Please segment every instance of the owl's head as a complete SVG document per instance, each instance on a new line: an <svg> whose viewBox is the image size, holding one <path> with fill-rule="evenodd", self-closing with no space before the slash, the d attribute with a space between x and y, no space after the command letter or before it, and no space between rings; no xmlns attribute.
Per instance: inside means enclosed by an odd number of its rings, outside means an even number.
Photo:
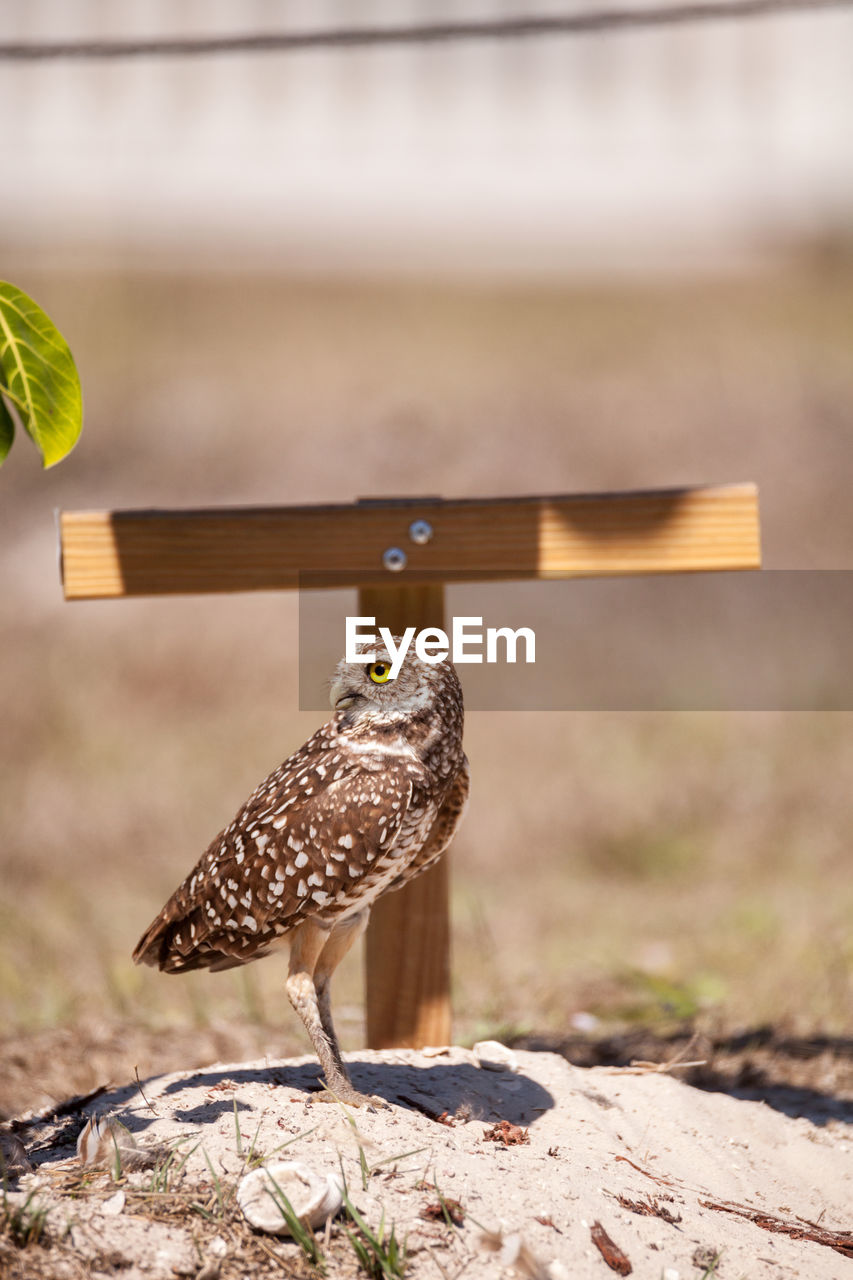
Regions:
<svg viewBox="0 0 853 1280"><path fill-rule="evenodd" d="M380 641L367 649L375 658L369 662L349 662L342 660L337 666L330 690L330 702L336 714L348 725L399 722L431 712L444 716L462 715L462 691L456 671L449 659L432 665L419 659L411 645L395 678L391 678L393 656ZM393 637L395 647L401 643L401 637Z"/></svg>

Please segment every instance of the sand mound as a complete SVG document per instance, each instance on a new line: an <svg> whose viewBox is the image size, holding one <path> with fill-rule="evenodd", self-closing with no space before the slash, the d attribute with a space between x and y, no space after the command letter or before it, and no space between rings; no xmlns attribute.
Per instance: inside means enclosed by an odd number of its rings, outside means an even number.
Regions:
<svg viewBox="0 0 853 1280"><path fill-rule="evenodd" d="M213 1066L195 1072L168 1075L102 1095L76 1112L15 1127L36 1170L20 1178L7 1198L6 1218L31 1197L25 1216L38 1204L48 1210L42 1241L17 1250L4 1240L0 1273L43 1275L120 1274L129 1280L276 1274L310 1271L299 1244L251 1230L237 1205L236 1184L265 1157L298 1160L322 1175L343 1171L352 1205L373 1233L391 1231L407 1246L408 1276L498 1276L511 1263L520 1274L574 1277L632 1273L652 1278L793 1276L837 1280L850 1272L853 1133L837 1121L819 1126L778 1113L765 1105L698 1090L665 1073L573 1067L555 1054L518 1052L517 1070L484 1068L469 1049L361 1053L349 1058L356 1087L388 1100L390 1107L356 1111L317 1101L317 1062L307 1058ZM128 1135L103 1146L108 1168L81 1165L75 1146L84 1121L94 1113L120 1121ZM357 1274L357 1253L343 1225L358 1239L351 1217L316 1234L331 1275Z"/></svg>

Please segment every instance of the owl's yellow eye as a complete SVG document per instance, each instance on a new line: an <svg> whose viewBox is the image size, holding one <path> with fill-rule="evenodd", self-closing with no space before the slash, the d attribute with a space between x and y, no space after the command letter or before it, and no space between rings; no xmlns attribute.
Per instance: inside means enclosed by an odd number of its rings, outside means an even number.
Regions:
<svg viewBox="0 0 853 1280"><path fill-rule="evenodd" d="M375 683L380 684L384 684L390 679L391 671L391 665L383 661L379 661L370 665L368 672L371 680Z"/></svg>

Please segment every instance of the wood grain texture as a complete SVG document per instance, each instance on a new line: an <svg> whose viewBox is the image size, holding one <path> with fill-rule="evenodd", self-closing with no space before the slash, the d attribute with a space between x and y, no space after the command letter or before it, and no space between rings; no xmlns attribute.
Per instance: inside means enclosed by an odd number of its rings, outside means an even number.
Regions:
<svg viewBox="0 0 853 1280"><path fill-rule="evenodd" d="M374 1048L411 1047L451 1043L449 887L449 867L447 854L435 866L399 891L379 899L373 908L365 948L368 1047ZM359 592L359 613L377 618L377 623L398 632L406 627L444 626L443 587L434 584L410 587L365 589Z"/></svg>
<svg viewBox="0 0 853 1280"><path fill-rule="evenodd" d="M405 551L409 562L400 577L406 584L759 568L760 559L757 489L751 484L623 493L468 500L413 499L318 507L226 508L212 510L63 512L60 517L61 561L66 599L169 594L388 584L392 578L382 564L383 551L395 545ZM407 528L417 518L431 523L435 536L421 547L410 541Z"/></svg>

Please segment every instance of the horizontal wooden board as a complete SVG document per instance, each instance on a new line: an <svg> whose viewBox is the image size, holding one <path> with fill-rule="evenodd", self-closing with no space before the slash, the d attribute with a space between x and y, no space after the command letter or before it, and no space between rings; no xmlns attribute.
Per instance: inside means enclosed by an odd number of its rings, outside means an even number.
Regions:
<svg viewBox="0 0 853 1280"><path fill-rule="evenodd" d="M202 510L77 511L60 513L62 575L66 599L366 585L399 585L419 583L744 569L761 567L757 489L752 483L722 486L600 494L463 500L415 499L373 501L344 505L237 508ZM396 575L383 568L383 552L397 546L407 555L407 567ZM426 545L415 545L407 533L413 520L428 520L435 533Z"/></svg>

